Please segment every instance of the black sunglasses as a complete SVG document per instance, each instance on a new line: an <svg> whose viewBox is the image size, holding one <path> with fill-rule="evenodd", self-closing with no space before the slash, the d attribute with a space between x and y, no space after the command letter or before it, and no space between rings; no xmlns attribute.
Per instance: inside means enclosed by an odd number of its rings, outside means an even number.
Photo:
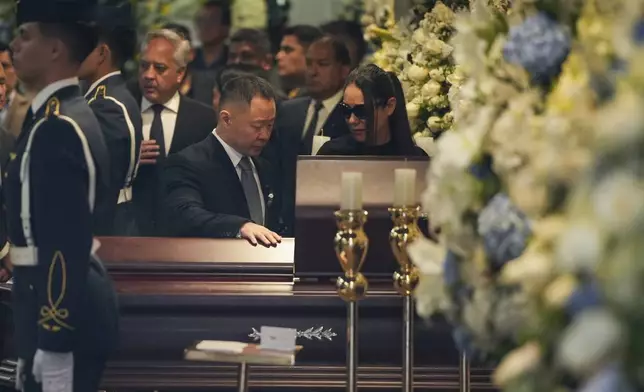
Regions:
<svg viewBox="0 0 644 392"><path fill-rule="evenodd" d="M346 120L350 119L353 114L360 120L365 120L367 117L366 105L362 104L351 106L343 102L340 102L340 107L344 116Z"/></svg>

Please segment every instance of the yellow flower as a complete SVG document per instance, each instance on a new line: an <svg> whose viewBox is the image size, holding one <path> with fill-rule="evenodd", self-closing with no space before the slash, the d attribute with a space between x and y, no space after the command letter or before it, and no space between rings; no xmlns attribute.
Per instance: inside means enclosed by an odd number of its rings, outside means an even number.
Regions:
<svg viewBox="0 0 644 392"><path fill-rule="evenodd" d="M565 274L556 279L545 288L543 295L545 303L554 308L560 308L564 306L578 285L577 279L572 274Z"/></svg>
<svg viewBox="0 0 644 392"><path fill-rule="evenodd" d="M498 386L502 387L507 385L508 383L533 370L539 365L542 357L542 350L537 342L529 342L518 348L506 355L493 374L493 383Z"/></svg>

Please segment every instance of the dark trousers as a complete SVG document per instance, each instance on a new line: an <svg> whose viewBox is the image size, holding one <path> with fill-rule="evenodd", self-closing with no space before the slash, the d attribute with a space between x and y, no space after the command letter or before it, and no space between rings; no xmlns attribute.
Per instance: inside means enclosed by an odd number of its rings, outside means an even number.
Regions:
<svg viewBox="0 0 644 392"><path fill-rule="evenodd" d="M137 223L136 208L133 201L119 204L116 207L114 223L114 228L115 230L113 235L118 236L139 236L140 234Z"/></svg>
<svg viewBox="0 0 644 392"><path fill-rule="evenodd" d="M91 358L74 355L74 369L73 392L95 392L99 390L101 380L104 368L106 363L106 359ZM36 383L32 373L33 357L25 362L24 377L24 392L42 392L41 384Z"/></svg>

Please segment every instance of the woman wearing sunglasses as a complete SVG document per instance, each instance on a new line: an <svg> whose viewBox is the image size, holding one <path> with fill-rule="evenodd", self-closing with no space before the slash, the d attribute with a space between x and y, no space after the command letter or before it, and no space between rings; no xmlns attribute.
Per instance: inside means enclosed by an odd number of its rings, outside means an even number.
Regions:
<svg viewBox="0 0 644 392"><path fill-rule="evenodd" d="M348 77L344 90L343 101L339 104L343 111L346 120L351 130L351 134L325 142L316 155L399 156L428 156L425 152L414 143L406 110L406 103L400 82L394 74L385 71L372 63L355 69Z"/></svg>

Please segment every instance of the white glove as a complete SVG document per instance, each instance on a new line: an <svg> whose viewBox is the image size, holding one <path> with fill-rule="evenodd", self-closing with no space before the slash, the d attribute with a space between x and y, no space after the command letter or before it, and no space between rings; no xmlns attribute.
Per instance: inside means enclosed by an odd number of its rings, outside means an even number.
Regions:
<svg viewBox="0 0 644 392"><path fill-rule="evenodd" d="M34 357L33 366L32 370L35 381L42 384L42 392L73 392L73 370L74 366L73 353L58 353L45 351L38 349Z"/></svg>
<svg viewBox="0 0 644 392"><path fill-rule="evenodd" d="M21 358L19 358L17 364L16 370L15 389L22 392L23 390L24 384L23 380L24 374L25 360Z"/></svg>

